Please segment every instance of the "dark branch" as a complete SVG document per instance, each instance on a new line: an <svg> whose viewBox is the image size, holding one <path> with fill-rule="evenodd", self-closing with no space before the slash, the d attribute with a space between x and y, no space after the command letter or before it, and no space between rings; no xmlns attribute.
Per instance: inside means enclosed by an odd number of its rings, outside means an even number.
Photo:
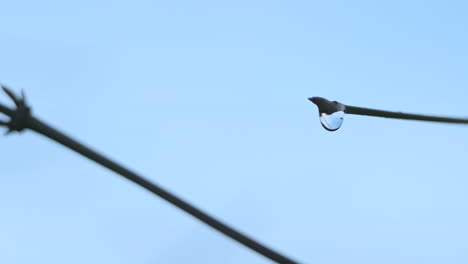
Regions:
<svg viewBox="0 0 468 264"><path fill-rule="evenodd" d="M284 264L297 263L285 256L267 247L218 220L159 186L140 176L119 164L100 154L43 122L31 115L31 110L26 104L24 94L20 98L7 88L2 86L3 89L7 94L15 103L17 109L13 110L0 104L0 112L10 117L11 121L7 122L0 121L0 125L8 127L9 131L21 131L26 128L28 128L47 137L60 144L117 173L136 184L142 187L196 218L225 235L256 252L275 262Z"/></svg>

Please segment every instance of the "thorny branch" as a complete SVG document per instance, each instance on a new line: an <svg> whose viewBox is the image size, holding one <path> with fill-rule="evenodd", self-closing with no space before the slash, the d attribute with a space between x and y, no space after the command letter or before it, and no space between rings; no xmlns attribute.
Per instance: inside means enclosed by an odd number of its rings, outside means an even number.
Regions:
<svg viewBox="0 0 468 264"><path fill-rule="evenodd" d="M7 107L0 104L0 111L11 119L8 121L0 120L0 126L5 126L7 129L6 135L14 131L20 132L21 131L28 127L29 121L31 117L31 108L27 105L25 96L23 91L20 96L15 95L10 89L2 85L1 87L4 91L11 99L14 103L17 108L13 110Z"/></svg>

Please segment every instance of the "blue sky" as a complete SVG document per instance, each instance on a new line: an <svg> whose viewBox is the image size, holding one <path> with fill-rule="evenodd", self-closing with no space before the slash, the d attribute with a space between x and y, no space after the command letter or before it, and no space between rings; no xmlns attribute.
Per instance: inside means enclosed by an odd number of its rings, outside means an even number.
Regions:
<svg viewBox="0 0 468 264"><path fill-rule="evenodd" d="M468 179L466 171L467 127L462 126L351 116L346 116L341 129L330 134L320 126L316 107L306 99L311 96L320 96L352 105L429 114L468 116L468 68L467 5L464 1L85 1L41 1L0 1L0 81L16 90L24 89L36 115L80 140L96 148L242 231L303 263L466 263L468 259ZM0 157L2 172L0 178L0 263L270 263L261 257L226 238L158 198L104 169L32 132L0 138Z"/></svg>

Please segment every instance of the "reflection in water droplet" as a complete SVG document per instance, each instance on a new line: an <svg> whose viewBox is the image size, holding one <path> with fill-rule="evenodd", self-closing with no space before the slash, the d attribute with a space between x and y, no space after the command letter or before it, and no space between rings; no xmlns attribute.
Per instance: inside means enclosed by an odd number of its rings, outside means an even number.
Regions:
<svg viewBox="0 0 468 264"><path fill-rule="evenodd" d="M344 115L344 111L338 111L331 114L321 113L320 116L320 121L322 125L326 130L330 131L334 131L338 130L341 126L343 122Z"/></svg>

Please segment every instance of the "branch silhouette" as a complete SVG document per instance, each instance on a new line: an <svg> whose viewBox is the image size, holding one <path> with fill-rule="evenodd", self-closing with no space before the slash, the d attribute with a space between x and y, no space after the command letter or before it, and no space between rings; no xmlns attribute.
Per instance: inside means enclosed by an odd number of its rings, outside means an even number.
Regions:
<svg viewBox="0 0 468 264"><path fill-rule="evenodd" d="M32 130L62 145L115 172L163 199L201 221L221 233L269 259L275 262L285 264L292 264L297 262L260 243L211 216L184 200L117 163L77 141L35 117L31 114L31 109L26 103L24 93L19 96L15 95L11 90L4 86L2 88L15 104L16 109L11 109L5 106L0 103L0 112L9 117L10 121L0 121L0 126L7 127L7 134L15 131L20 132L26 129Z"/></svg>
<svg viewBox="0 0 468 264"><path fill-rule="evenodd" d="M320 119L323 127L330 131L335 131L339 129L343 120L344 113L349 114L370 116L396 119L400 119L418 121L436 122L458 124L468 124L468 118L447 117L441 116L417 114L400 112L390 111L375 109L346 105L336 101L330 101L321 97L312 97L307 98L318 107ZM328 128L328 122L327 118L331 118L334 113L343 113L338 117L342 119L335 118L329 121L334 124L332 128ZM323 120L326 120L324 124Z"/></svg>

